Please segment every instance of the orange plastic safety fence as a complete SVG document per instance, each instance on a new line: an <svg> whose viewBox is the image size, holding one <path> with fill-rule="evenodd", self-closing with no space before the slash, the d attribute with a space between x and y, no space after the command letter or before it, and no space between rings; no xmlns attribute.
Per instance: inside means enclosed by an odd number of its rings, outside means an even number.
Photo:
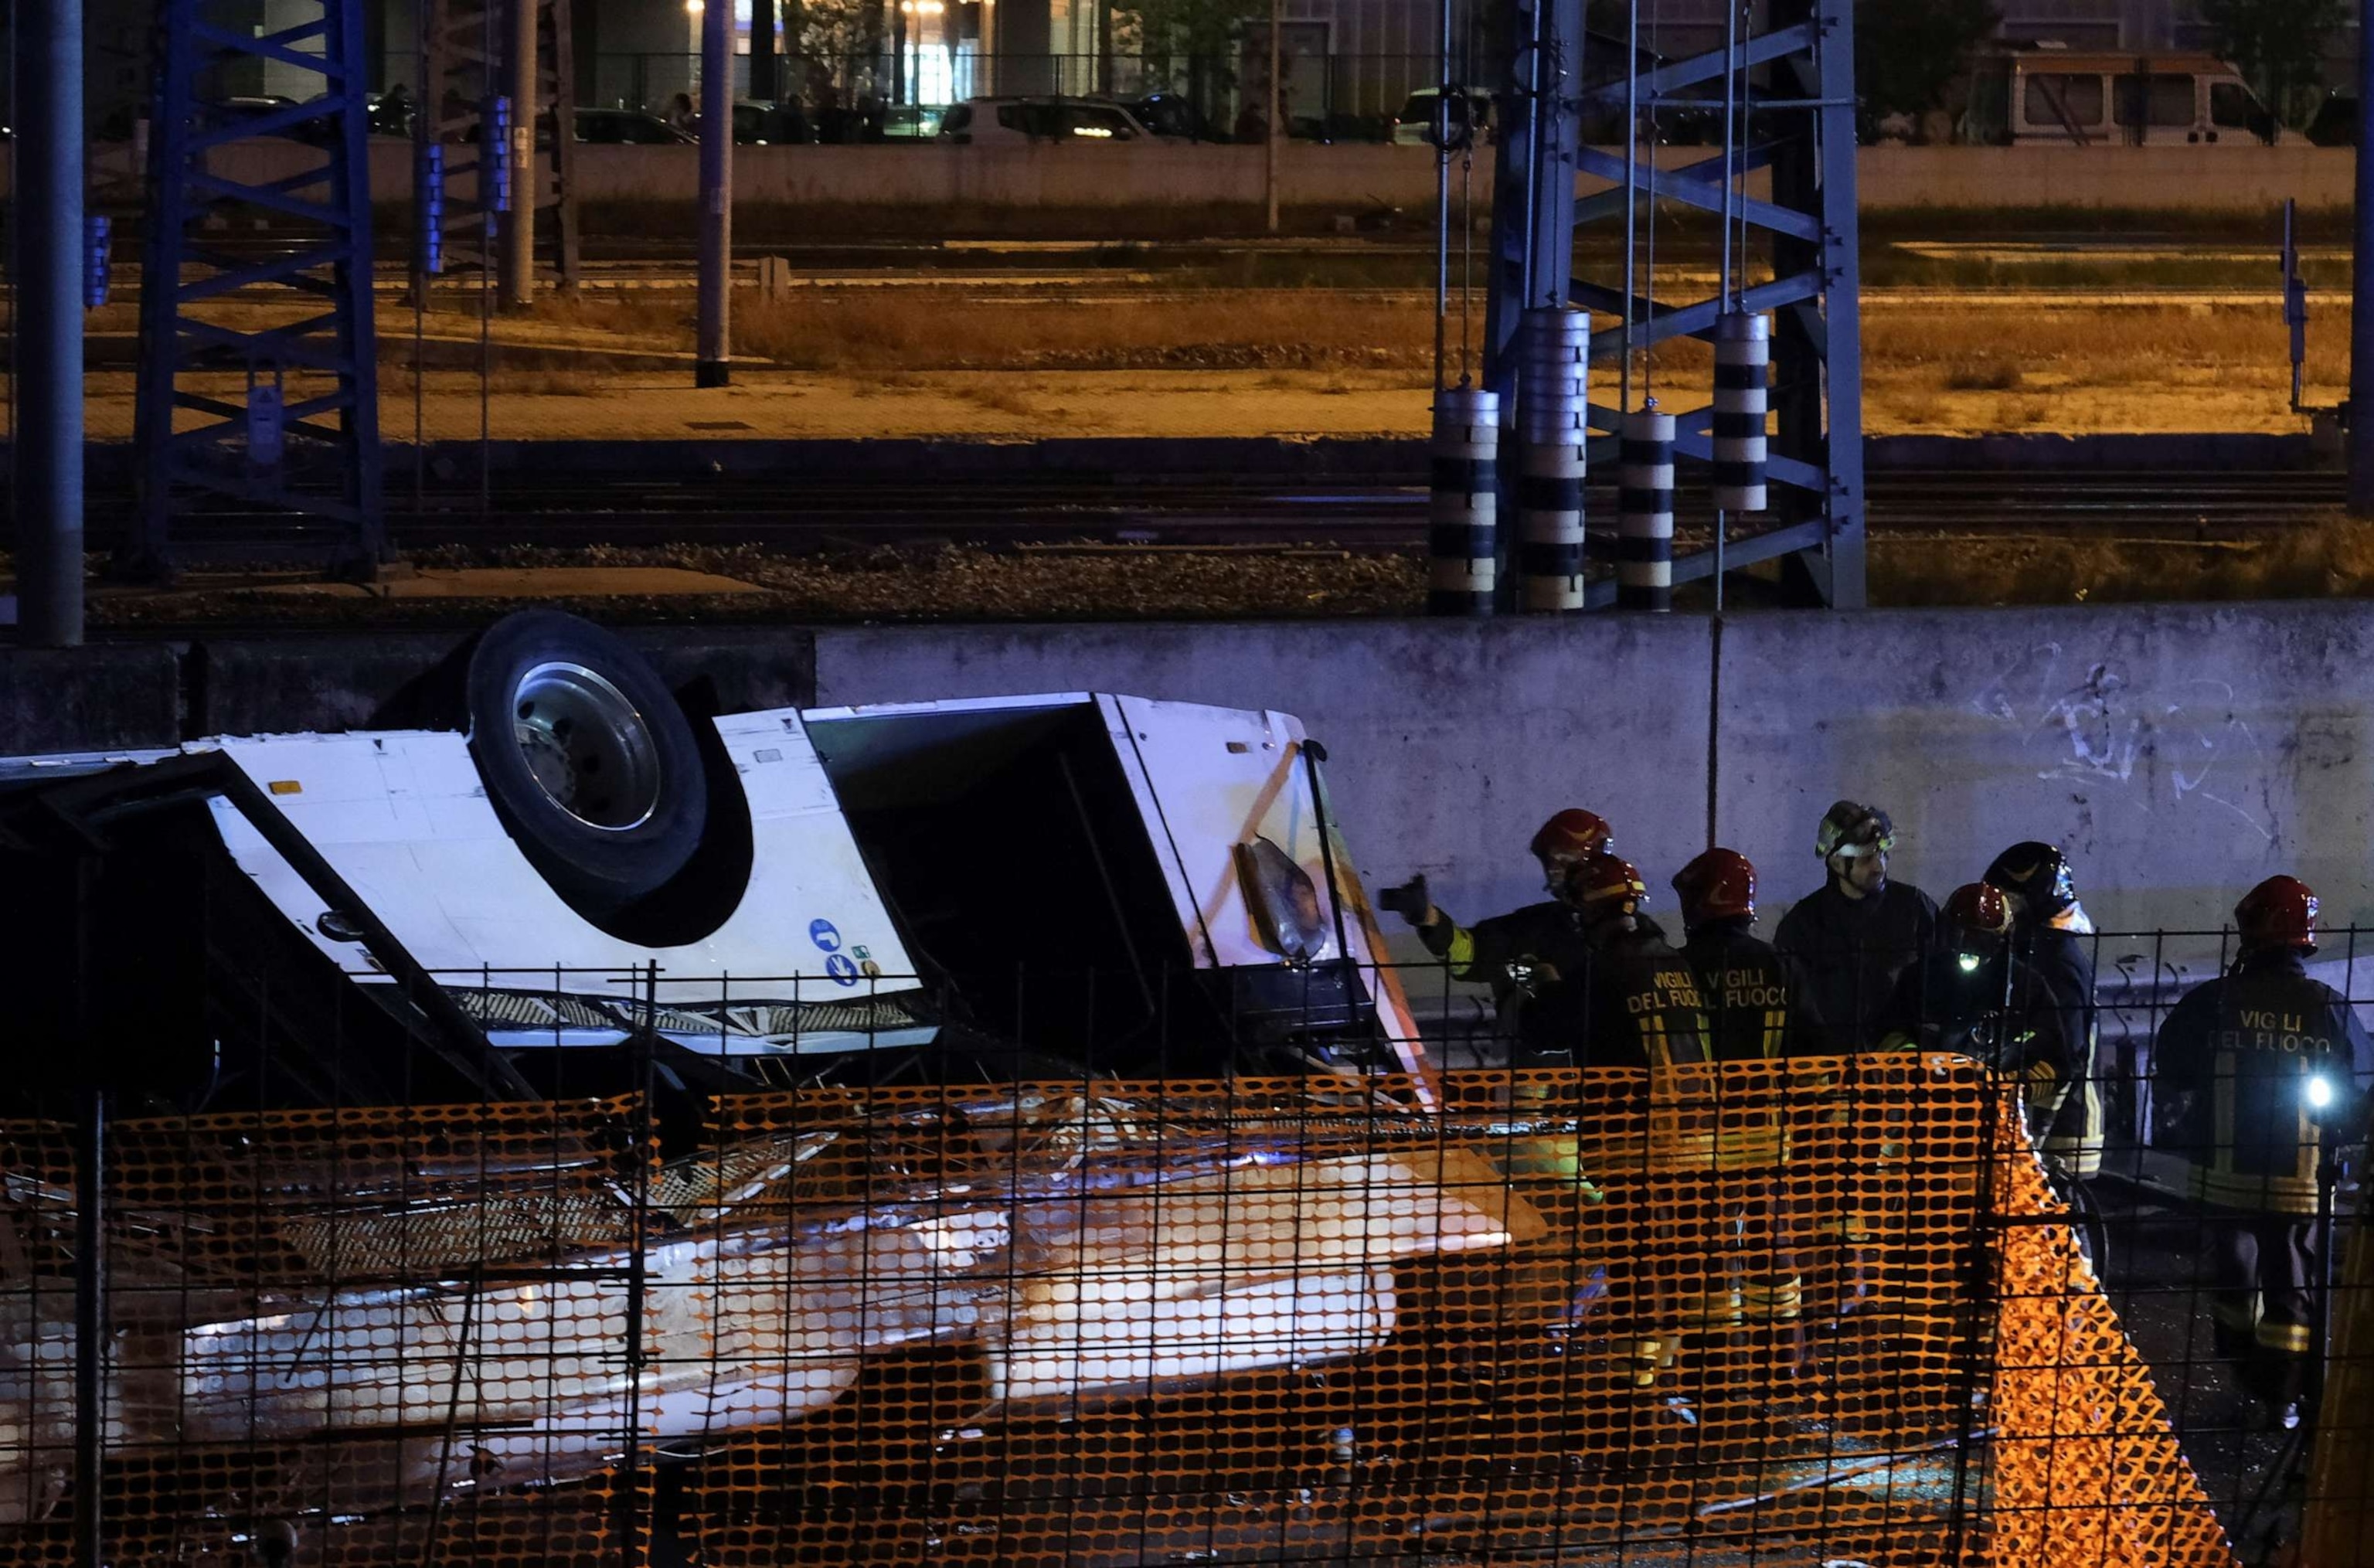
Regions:
<svg viewBox="0 0 2374 1568"><path fill-rule="evenodd" d="M2178 1449L2163 1402L2066 1224L2054 1221L2064 1213L2030 1149L2006 1137L1996 1173L1997 1209L2003 1220L1994 1264L1997 1305L1992 1359L1994 1492L1990 1512L1993 1562L2043 1568L2089 1568L2100 1564L2229 1564L2236 1562L2198 1480Z"/></svg>
<svg viewBox="0 0 2374 1568"><path fill-rule="evenodd" d="M2341 1283L2331 1302L2333 1340L2328 1385L2318 1412L2309 1491L2304 1509L2299 1568L2374 1568L2374 1238L2365 1230L2362 1214L2351 1214L2343 1223L2344 1256Z"/></svg>
<svg viewBox="0 0 2374 1568"><path fill-rule="evenodd" d="M1329 1079L817 1091L734 1099L658 1142L633 1102L276 1114L125 1125L112 1166L107 1526L115 1562L234 1561L259 1531L298 1530L309 1563L693 1563L1550 1561L2182 1563L2221 1561L2222 1548L2140 1368L1972 1066L1899 1056L1635 1073L1453 1074L1428 1111L1406 1084ZM72 1525L73 1176L58 1128L0 1129L0 1547L13 1562L65 1562Z"/></svg>

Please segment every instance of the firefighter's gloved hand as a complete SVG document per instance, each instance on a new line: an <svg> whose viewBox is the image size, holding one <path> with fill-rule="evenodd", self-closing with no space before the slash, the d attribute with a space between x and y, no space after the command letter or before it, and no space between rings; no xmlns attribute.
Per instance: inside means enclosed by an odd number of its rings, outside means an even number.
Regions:
<svg viewBox="0 0 2374 1568"><path fill-rule="evenodd" d="M1415 927L1432 924L1433 907L1427 879L1422 874L1401 885L1381 890L1376 901L1381 908L1398 914Z"/></svg>

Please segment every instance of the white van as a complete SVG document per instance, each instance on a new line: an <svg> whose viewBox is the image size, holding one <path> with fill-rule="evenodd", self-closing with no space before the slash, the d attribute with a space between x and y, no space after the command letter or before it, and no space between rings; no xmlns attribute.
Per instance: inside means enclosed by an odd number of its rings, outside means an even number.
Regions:
<svg viewBox="0 0 2374 1568"><path fill-rule="evenodd" d="M2209 54L2082 52L2036 45L1982 58L1974 68L1970 105L1963 120L1960 140L1987 144L2167 145L2247 147L2293 140L2231 65Z"/></svg>

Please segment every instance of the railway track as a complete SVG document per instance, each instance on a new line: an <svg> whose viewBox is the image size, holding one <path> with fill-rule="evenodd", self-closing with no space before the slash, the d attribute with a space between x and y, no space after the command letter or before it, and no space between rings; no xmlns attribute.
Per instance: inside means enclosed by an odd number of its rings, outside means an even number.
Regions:
<svg viewBox="0 0 2374 1568"><path fill-rule="evenodd" d="M1423 548L1428 498L1419 485L1296 487L1266 482L874 484L826 486L733 476L704 482L575 479L563 476L495 483L482 506L476 487L436 486L417 498L399 475L388 486L390 533L398 548L756 547L803 554L946 544L997 548L1399 551ZM2313 473L1957 473L1912 471L1875 474L1869 483L1869 525L1875 536L2085 537L2102 541L2238 542L2329 518L2344 499L2342 476ZM319 543L311 523L284 514L227 511L191 514L178 534L191 560L300 555ZM129 521L123 499L94 496L89 532L95 548L110 548ZM1703 490L1684 485L1676 506L1685 535L1702 530L1710 510ZM1586 496L1586 514L1613 527L1614 488L1592 485Z"/></svg>

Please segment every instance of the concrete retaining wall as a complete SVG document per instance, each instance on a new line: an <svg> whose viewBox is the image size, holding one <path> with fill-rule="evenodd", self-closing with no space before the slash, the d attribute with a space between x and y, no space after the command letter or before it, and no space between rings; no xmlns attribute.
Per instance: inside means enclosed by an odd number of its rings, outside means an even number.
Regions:
<svg viewBox="0 0 2374 1568"><path fill-rule="evenodd" d="M886 146L737 148L735 162L736 204L916 206L968 205L1005 207L1192 206L1260 204L1264 194L1263 148L1151 143L1103 147ZM1861 153L1858 174L1864 209L2053 206L2265 211L2294 196L2307 208L2349 206L2354 156L2349 150L2302 146L2181 147L1868 147ZM1430 209L1434 192L1434 158L1423 147L1290 145L1281 169L1281 201L1292 207ZM581 200L691 203L696 193L697 147L581 147L578 163ZM291 144L252 141L218 150L211 167L224 177L257 183L314 165L320 155ZM378 140L371 145L373 198L386 204L410 201L411 159L408 143ZM1705 148L1663 148L1664 162L1695 162ZM93 160L105 171L123 164L121 149L100 148ZM1476 189L1489 191L1489 150L1477 158ZM1578 188L1588 195L1604 183L1584 179Z"/></svg>
<svg viewBox="0 0 2374 1568"><path fill-rule="evenodd" d="M2323 892L2328 920L2373 924L2374 619L2362 606L1745 615L1722 628L1716 770L1719 836L1762 866L1769 913L1819 882L1813 828L1832 799L1850 795L1890 808L1902 834L1898 870L1941 898L2009 843L2031 837L2063 842L2076 857L2089 908L2105 925L2215 926L2240 890L2280 868L2305 876ZM817 638L818 700L842 702L1094 687L1298 712L1332 751L1332 780L1356 854L1372 878L1427 872L1448 908L1478 914L1538 897L1538 874L1522 848L1540 820L1567 804L1602 810L1668 910L1667 877L1705 843L1713 631L1704 619L1643 621L1600 616L1565 626L1534 623L829 631Z"/></svg>
<svg viewBox="0 0 2374 1568"><path fill-rule="evenodd" d="M1702 619L1528 621L638 631L676 680L711 674L726 708L812 701L839 703L1091 689L1297 712L1331 749L1333 784L1353 847L1372 879L1428 872L1447 907L1475 915L1536 896L1525 840L1553 808L1584 802L1606 814L1667 909L1666 877L1704 843L1710 710L1721 837L1761 864L1769 914L1818 881L1812 826L1841 794L1886 805L1901 829L1898 872L1941 896L2008 843L2029 836L2065 843L2077 859L2089 907L2107 926L2215 926L2242 888L2280 868L2305 876L2322 892L2329 922L2374 923L2374 616L2358 604L1737 616L1716 635ZM405 695L461 640L426 635L205 645L0 655L0 752L170 741L178 734L417 722Z"/></svg>

